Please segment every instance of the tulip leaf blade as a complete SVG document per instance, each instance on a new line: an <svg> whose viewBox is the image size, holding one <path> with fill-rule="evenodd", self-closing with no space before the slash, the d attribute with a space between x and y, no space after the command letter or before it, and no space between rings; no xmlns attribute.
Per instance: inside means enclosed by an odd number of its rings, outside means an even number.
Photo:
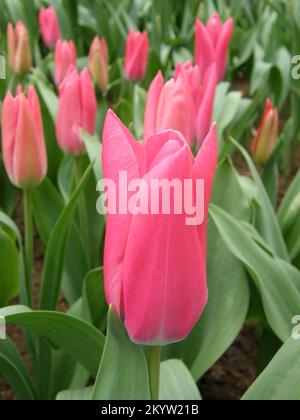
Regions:
<svg viewBox="0 0 300 420"><path fill-rule="evenodd" d="M285 261L280 259L275 256L273 257L254 240L249 236L249 232L242 224L238 222L229 214L217 206L211 206L210 214L228 249L246 266L262 296L263 305L267 319L272 329L281 341L284 342L290 337L291 327L291 321L293 317L300 312L300 274L297 269Z"/></svg>
<svg viewBox="0 0 300 420"><path fill-rule="evenodd" d="M197 401L201 400L201 396L198 388L191 374L185 365L179 360L169 360L161 363L160 382L160 400L173 401L185 401L192 400Z"/></svg>
<svg viewBox="0 0 300 420"><path fill-rule="evenodd" d="M67 242L71 224L72 222L78 199L84 188L88 180L92 170L92 165L90 165L83 176L81 181L72 195L66 207L63 211L56 224L49 240L46 253L42 279L42 284L40 300L40 308L44 310L51 310L55 309L59 295L63 272Z"/></svg>
<svg viewBox="0 0 300 420"><path fill-rule="evenodd" d="M279 351L269 365L247 392L242 399L250 401L265 400L269 401L273 400L277 401L300 400L299 374L300 368L300 360L299 356L300 352L300 341L293 338L290 338Z"/></svg>
<svg viewBox="0 0 300 420"><path fill-rule="evenodd" d="M35 332L50 342L55 349L63 350L67 353L83 366L95 377L97 372L100 361L105 339L102 333L92 326L84 321L69 315L57 312L47 311L33 311L28 308L21 306L15 306L11 307L0 309L0 316L4 317L7 324L12 324Z"/></svg>
<svg viewBox="0 0 300 420"><path fill-rule="evenodd" d="M6 306L18 293L19 289L20 263L19 253L17 249L16 245L14 241L4 229L3 230L0 225L0 270L1 274L0 287L0 307Z"/></svg>
<svg viewBox="0 0 300 420"><path fill-rule="evenodd" d="M131 342L121 322L116 317L112 309L110 307L108 318L108 331L104 350L96 382L94 387L92 400L150 400L150 394L148 372L146 359L141 347Z"/></svg>

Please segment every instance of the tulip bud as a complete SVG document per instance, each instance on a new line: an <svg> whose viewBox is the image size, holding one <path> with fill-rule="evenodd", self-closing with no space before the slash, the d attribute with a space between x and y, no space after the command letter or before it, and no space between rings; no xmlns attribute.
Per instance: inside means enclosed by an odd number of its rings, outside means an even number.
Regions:
<svg viewBox="0 0 300 420"><path fill-rule="evenodd" d="M94 39L90 49L89 56L89 69L95 81L100 89L104 92L107 90L109 79L109 71L108 67L109 63L108 50L105 38L100 39L97 35Z"/></svg>
<svg viewBox="0 0 300 420"><path fill-rule="evenodd" d="M217 149L216 126L212 127L195 159L182 134L172 130L156 134L143 144L137 142L111 111L107 115L103 133L103 162L104 178L112 181L117 188L117 194L122 202L130 202L133 209L141 208L141 195L130 187L131 182L136 186L137 182L144 185L143 191L149 192L146 207L147 211L117 214L108 212L104 260L104 276L107 301L124 322L131 341L146 345L164 345L185 339L191 331L206 306L208 295L206 274L207 224L208 209L214 178L217 161ZM184 215L172 210L168 213L152 212L152 182L163 180L184 182L189 180L194 184L198 180L203 181L205 192L199 201L203 204L204 222L198 225L188 226ZM127 189L119 179L121 173L127 173ZM190 195L196 194L195 188ZM171 193L170 200L175 201Z"/></svg>
<svg viewBox="0 0 300 420"><path fill-rule="evenodd" d="M226 73L228 52L233 30L233 20L229 19L223 25L218 14L219 13L214 13L209 20L206 27L200 20L196 20L195 29L195 61L199 68L201 76L202 78L213 63L217 64L218 76L218 80L221 81L224 77Z"/></svg>
<svg viewBox="0 0 300 420"><path fill-rule="evenodd" d="M28 71L32 66L32 57L30 45L29 35L27 30L23 22L19 21L17 24L15 30L11 23L8 24L7 33L8 55L9 60L9 64L12 70L17 74L22 74Z"/></svg>
<svg viewBox="0 0 300 420"><path fill-rule="evenodd" d="M130 30L128 34L126 47L125 62L125 66L124 73L126 78L131 81L143 80L146 74L147 68L149 49L149 41L148 37L147 32L140 33Z"/></svg>
<svg viewBox="0 0 300 420"><path fill-rule="evenodd" d="M56 43L60 38L60 30L57 16L56 12L54 8L50 6L51 7L45 8L40 10L39 17L39 21L40 31L45 44L49 48L53 48L56 44Z"/></svg>
<svg viewBox="0 0 300 420"><path fill-rule="evenodd" d="M9 91L4 100L2 112L2 147L4 164L8 175L13 184L25 190L29 190L36 186L42 181L46 174L47 170L47 160L41 112L38 98L34 88L29 86L27 98L22 92L22 88L18 88L17 96L13 97Z"/></svg>
<svg viewBox="0 0 300 420"><path fill-rule="evenodd" d="M58 40L55 50L55 80L58 87L63 81L68 72L70 65L76 66L77 54L76 48L73 41L68 41Z"/></svg>
<svg viewBox="0 0 300 420"><path fill-rule="evenodd" d="M279 125L279 118L278 111L273 105L272 101L268 98L266 102L264 114L261 121L257 134L252 143L251 149L253 157L257 163L262 165L266 164L272 153L276 145L278 135Z"/></svg>
<svg viewBox="0 0 300 420"><path fill-rule="evenodd" d="M183 65L179 64L176 69L174 78L165 83L162 74L159 72L149 89L146 106L144 128L144 140L158 132L168 129L177 130L181 132L192 147L201 145L208 133L210 128L217 82L217 72L215 63L208 70L202 82L198 66L194 66L189 62Z"/></svg>
<svg viewBox="0 0 300 420"><path fill-rule="evenodd" d="M85 68L80 75L75 67L70 67L68 73L60 87L59 92L59 104L56 128L57 141L62 150L74 155L80 155L85 151L85 147L80 130L83 129L91 135L95 135L97 112L97 102L93 84L89 72Z"/></svg>

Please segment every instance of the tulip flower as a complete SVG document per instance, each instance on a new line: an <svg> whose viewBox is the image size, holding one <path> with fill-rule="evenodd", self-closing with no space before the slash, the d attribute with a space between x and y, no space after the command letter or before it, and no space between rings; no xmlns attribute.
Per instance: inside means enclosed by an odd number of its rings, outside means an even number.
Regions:
<svg viewBox="0 0 300 420"><path fill-rule="evenodd" d="M13 25L10 23L8 24L7 33L8 54L9 64L12 70L17 74L22 74L28 71L32 66L32 55L30 45L29 35L27 30L23 22L19 21L14 29Z"/></svg>
<svg viewBox="0 0 300 420"><path fill-rule="evenodd" d="M39 15L39 21L40 31L45 44L49 48L53 48L58 40L59 40L61 35L57 15L54 7L50 6L51 7L41 9Z"/></svg>
<svg viewBox="0 0 300 420"><path fill-rule="evenodd" d="M58 40L55 50L55 80L58 87L63 81L68 72L70 65L76 66L77 54L76 48L73 41L68 41Z"/></svg>
<svg viewBox="0 0 300 420"><path fill-rule="evenodd" d="M109 71L108 67L109 65L109 61L108 50L105 38L100 39L97 35L94 39L90 49L89 56L89 69L95 81L101 90L104 92L107 90L109 79Z"/></svg>
<svg viewBox="0 0 300 420"><path fill-rule="evenodd" d="M222 81L226 73L227 65L228 52L233 30L233 19L229 19L223 25L218 14L219 13L214 13L211 17L206 27L200 20L197 20L195 26L195 61L200 70L201 76L203 76L212 63L216 63L218 71L218 80Z"/></svg>
<svg viewBox="0 0 300 420"><path fill-rule="evenodd" d="M80 130L83 129L92 135L95 135L97 112L97 102L93 84L89 72L85 68L80 75L75 67L70 67L68 73L60 87L59 92L59 104L56 128L57 141L62 150L77 156L83 153L85 149L84 142Z"/></svg>
<svg viewBox="0 0 300 420"><path fill-rule="evenodd" d="M126 48L125 62L125 66L124 73L126 78L131 81L143 80L146 74L147 68L149 49L149 41L148 37L147 32L140 33L130 30L128 34Z"/></svg>
<svg viewBox="0 0 300 420"><path fill-rule="evenodd" d="M253 140L251 148L252 154L256 162L263 165L266 164L272 153L276 145L278 135L279 125L279 118L278 111L273 105L272 101L268 98L266 101L264 114L261 121L257 134Z"/></svg>
<svg viewBox="0 0 300 420"><path fill-rule="evenodd" d="M120 173L127 173L127 185L137 180L146 184L150 192L152 180L178 180L182 183L186 180L203 180L205 193L201 198L204 210L204 223L198 225L188 226L186 222L186 215L171 210L169 214L151 213L153 202L146 204L146 213L132 212L108 213L104 261L105 288L107 300L119 317L124 320L127 331L132 341L145 345L158 346L182 340L189 334L205 308L208 296L206 276L206 242L207 214L217 161L216 125L212 127L195 159L188 144L180 132L169 130L159 133L147 139L144 144L139 144L110 110L105 121L103 136L103 159L104 178L112 181L119 189L120 201L129 200L133 209L140 207L140 199L131 188L126 191L126 185L120 185Z"/></svg>
<svg viewBox="0 0 300 420"><path fill-rule="evenodd" d="M202 82L198 66L194 66L189 62L184 65L179 64L176 69L174 78L165 83L160 71L149 88L146 106L144 126L144 140L158 132L168 129L177 130L181 132L192 147L196 146L200 146L207 135L210 128L217 82L217 72L215 63L208 70Z"/></svg>
<svg viewBox="0 0 300 420"><path fill-rule="evenodd" d="M9 91L4 100L2 112L2 147L4 164L8 175L13 184L25 190L30 190L41 182L45 176L47 171L47 160L41 112L38 98L34 88L29 86L27 98L22 92L20 87L15 98Z"/></svg>

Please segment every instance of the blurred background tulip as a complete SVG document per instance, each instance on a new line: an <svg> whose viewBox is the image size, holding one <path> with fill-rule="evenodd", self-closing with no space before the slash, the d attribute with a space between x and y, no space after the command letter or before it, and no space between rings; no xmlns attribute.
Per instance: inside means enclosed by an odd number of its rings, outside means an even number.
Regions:
<svg viewBox="0 0 300 420"><path fill-rule="evenodd" d="M13 25L10 23L8 24L7 33L7 40L8 52L9 64L12 70L17 74L22 74L28 71L32 66L32 55L30 45L30 41L28 32L23 22L19 21L14 29Z"/></svg>
<svg viewBox="0 0 300 420"><path fill-rule="evenodd" d="M97 102L93 84L88 70L84 69L80 75L74 66L71 66L64 80L59 89L59 105L57 118L56 131L57 141L62 150L74 155L79 155L83 153L85 149L84 143L80 131L81 128L93 135L95 134L97 113Z"/></svg>
<svg viewBox="0 0 300 420"><path fill-rule="evenodd" d="M144 140L158 132L168 129L178 130L183 134L190 146L200 146L207 135L211 125L214 101L217 83L217 72L215 64L210 67L202 80L198 66L194 66L188 61L185 65L179 64L176 69L174 78L165 83L160 71L149 88L146 106L144 126Z"/></svg>
<svg viewBox="0 0 300 420"><path fill-rule="evenodd" d="M70 65L76 66L77 54L75 45L73 41L68 41L58 40L55 50L55 80L58 87L63 81L68 72Z"/></svg>
<svg viewBox="0 0 300 420"><path fill-rule="evenodd" d="M186 214L177 214L171 210L170 214L151 214L151 202L147 203L148 214L108 214L104 261L104 272L107 301L111 304L118 315L125 320L125 325L132 341L153 346L158 346L183 340L190 332L205 308L208 295L206 277L206 240L207 214L217 161L217 149L216 126L212 127L195 160L185 139L179 132L171 130L156 134L141 145L134 139L129 131L117 118L110 110L105 121L103 137L103 160L104 178L111 180L119 187L119 171L126 171L129 183L133 180L141 180L147 184L149 193L151 189L151 180L194 180L205 180L205 197L202 198L205 216L204 224L197 226L186 226ZM127 197L138 205L139 195L133 192ZM127 194L124 185L121 189L121 194Z"/></svg>
<svg viewBox="0 0 300 420"><path fill-rule="evenodd" d="M277 140L278 136L279 126L279 117L278 110L274 106L271 100L268 98L266 101L264 113L257 134L252 142L251 148L252 154L256 162L263 165L267 163L276 145Z"/></svg>
<svg viewBox="0 0 300 420"><path fill-rule="evenodd" d="M89 56L89 69L95 81L102 92L106 92L109 80L109 58L107 44L105 38L100 38L96 36L93 41L90 49Z"/></svg>
<svg viewBox="0 0 300 420"><path fill-rule="evenodd" d="M38 97L33 87L29 87L27 98L23 93L19 86L16 98L9 92L6 96L3 104L2 115L2 147L4 163L7 173L13 184L25 190L30 190L41 182L45 176L47 171L47 160L44 136L43 125Z"/></svg>
<svg viewBox="0 0 300 420"><path fill-rule="evenodd" d="M49 6L51 7L45 8L40 10L39 17L39 21L40 31L44 42L49 49L55 47L56 43L61 37L57 14L53 6Z"/></svg>
<svg viewBox="0 0 300 420"><path fill-rule="evenodd" d="M233 30L233 19L228 19L223 25L221 21L218 13L214 13L209 20L206 26L199 20L196 21L195 28L195 62L199 67L202 78L212 63L216 63L218 71L218 80L221 81L225 76L227 68L228 53Z"/></svg>
<svg viewBox="0 0 300 420"><path fill-rule="evenodd" d="M125 60L125 67L124 72L125 76L128 80L133 81L143 80L146 74L148 61L149 49L149 41L148 36L146 31L142 33L130 30L127 37L126 49Z"/></svg>

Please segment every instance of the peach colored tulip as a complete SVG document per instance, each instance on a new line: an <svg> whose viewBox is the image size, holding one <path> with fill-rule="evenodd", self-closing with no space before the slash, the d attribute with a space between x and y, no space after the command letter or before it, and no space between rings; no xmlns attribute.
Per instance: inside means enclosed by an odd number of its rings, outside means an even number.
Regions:
<svg viewBox="0 0 300 420"><path fill-rule="evenodd" d="M77 54L76 48L73 41L68 41L58 40L55 50L55 76L56 84L59 86L63 81L68 72L70 65L76 66Z"/></svg>
<svg viewBox="0 0 300 420"><path fill-rule="evenodd" d="M144 139L158 132L168 129L177 130L181 132L192 147L197 146L199 147L207 135L211 125L212 116L217 80L217 71L214 63L206 74L202 82L198 66L194 66L189 62L183 65L179 64L176 69L175 76L164 84L163 75L159 72L149 88L146 106L144 126Z"/></svg>
<svg viewBox="0 0 300 420"><path fill-rule="evenodd" d="M131 81L143 80L146 74L148 61L149 47L149 41L148 37L147 32L140 33L130 30L128 34L126 47L125 62L125 66L124 73L126 78Z"/></svg>
<svg viewBox="0 0 300 420"><path fill-rule="evenodd" d="M51 6L50 7L41 9L39 15L39 21L40 31L44 42L49 49L55 47L56 43L61 37L58 19L55 8Z"/></svg>
<svg viewBox="0 0 300 420"><path fill-rule="evenodd" d="M195 185L197 180L204 180L205 193L201 198L204 210L204 223L197 226L187 226L185 216L172 211L168 214L151 214L151 202L147 204L148 214L108 214L105 246L104 265L105 288L107 300L124 322L128 333L132 341L147 345L164 345L186 339L205 308L208 298L206 264L207 242L207 214L217 161L217 149L216 126L212 127L195 159L188 145L181 133L171 130L156 134L143 144L139 144L111 111L107 115L103 135L103 159L104 178L113 181L119 187L120 193L133 203L133 207L139 206L139 195L124 186L120 189L119 180L120 172L126 172L128 182L139 180L146 184L151 197L151 180L182 180L191 180Z"/></svg>
<svg viewBox="0 0 300 420"><path fill-rule="evenodd" d="M100 39L97 35L93 41L90 49L89 56L89 69L95 81L100 89L104 92L107 90L109 79L109 60L107 44L105 38Z"/></svg>
<svg viewBox="0 0 300 420"><path fill-rule="evenodd" d="M17 96L14 98L10 92L6 95L3 105L2 114L2 148L5 167L8 175L13 184L25 190L30 190L41 182L45 176L47 171L47 160L45 143L44 138L43 125L38 97L33 87L29 87L27 98L22 92L21 88L18 88Z"/></svg>
<svg viewBox="0 0 300 420"><path fill-rule="evenodd" d="M57 141L62 150L74 155L81 155L85 150L84 142L80 131L83 129L92 135L95 135L97 112L97 102L93 84L89 72L85 68L80 75L75 67L70 67L68 73L60 87L59 92L59 105L56 128Z"/></svg>
<svg viewBox="0 0 300 420"><path fill-rule="evenodd" d="M9 64L11 68L15 73L20 74L26 73L32 66L32 55L31 51L29 35L27 30L23 22L19 21L14 29L13 25L10 22L8 25L7 32L7 36L8 54Z"/></svg>
<svg viewBox="0 0 300 420"><path fill-rule="evenodd" d="M268 98L266 101L264 114L261 121L257 134L253 140L251 148L252 154L256 162L260 164L266 164L270 157L275 147L278 136L279 124L279 118L278 111L273 105L272 101Z"/></svg>
<svg viewBox="0 0 300 420"><path fill-rule="evenodd" d="M199 20L196 21L195 28L195 61L199 68L202 78L212 63L216 63L218 71L218 78L220 82L223 79L226 73L228 52L233 30L233 19L227 20L223 25L218 14L219 13L214 13L209 20L207 27Z"/></svg>

